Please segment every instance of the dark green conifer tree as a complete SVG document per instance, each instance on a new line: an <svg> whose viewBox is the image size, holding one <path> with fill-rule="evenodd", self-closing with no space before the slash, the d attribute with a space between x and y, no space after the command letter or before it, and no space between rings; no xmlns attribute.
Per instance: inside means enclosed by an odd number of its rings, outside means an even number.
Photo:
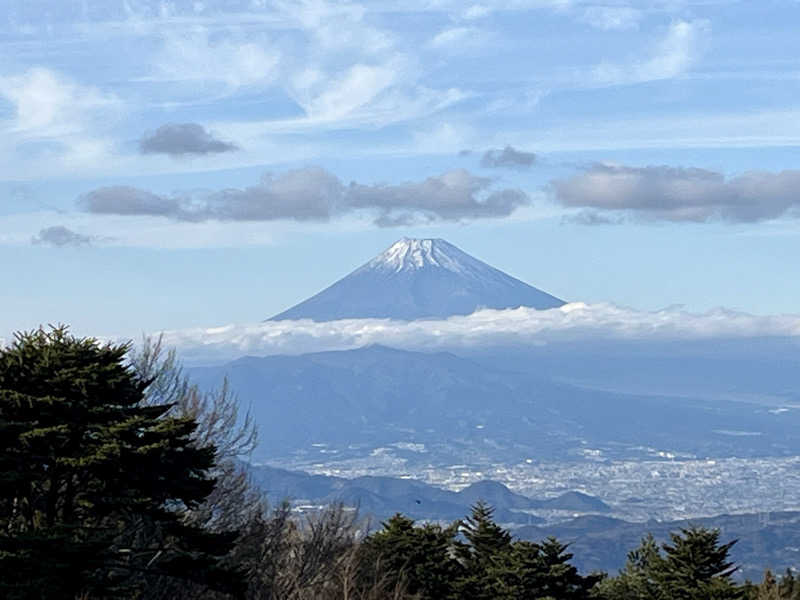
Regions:
<svg viewBox="0 0 800 600"><path fill-rule="evenodd" d="M538 597L535 592L544 588L545 580L540 546L535 543L524 541L515 541L503 561L496 561L489 570L488 576L492 581L492 589L494 596L497 600L514 600L518 598Z"/></svg>
<svg viewBox="0 0 800 600"><path fill-rule="evenodd" d="M402 583L408 593L429 600L442 600L452 597L454 581L462 575L462 567L455 559L452 553L458 528L457 522L446 528L436 524L426 524L416 527L413 520L398 514L383 524L383 529L370 536L364 543L362 550L362 561L368 570L367 577L362 577L368 585L370 580L379 578L370 572L374 568L391 578L393 584Z"/></svg>
<svg viewBox="0 0 800 600"><path fill-rule="evenodd" d="M597 597L607 600L732 600L742 597L743 590L730 579L736 568L729 560L729 552L735 541L724 544L719 543L719 531L693 527L689 527L671 535L671 541L659 547L651 535L646 537L638 548L629 554L627 564L617 577L607 579L600 584L596 591Z"/></svg>
<svg viewBox="0 0 800 600"><path fill-rule="evenodd" d="M736 540L721 545L719 540L720 532L716 529L711 530L692 526L670 535L671 543L663 544L664 560L661 564L660 580L663 586L675 600L726 600L740 597L740 591L729 577L736 571L736 566L729 559L729 553Z"/></svg>
<svg viewBox="0 0 800 600"><path fill-rule="evenodd" d="M494 509L488 504L479 500L472 508L471 514L462 522L461 531L467 543L457 546L457 555L464 569L464 574L456 583L456 595L460 598L468 598L472 600L492 600L497 592L496 572L506 563L512 547L511 534L493 521Z"/></svg>
<svg viewBox="0 0 800 600"><path fill-rule="evenodd" d="M663 557L661 555L660 548L652 535L648 534L641 542L639 546L628 553L626 564L617 577L607 578L599 584L595 591L597 597L609 600L648 600L662 598L660 584L658 577L662 570Z"/></svg>
<svg viewBox="0 0 800 600"><path fill-rule="evenodd" d="M562 600L583 600L589 597L589 593L604 576L597 574L592 574L582 577L570 562L573 555L567 552L567 546L551 536L540 544L540 549L543 577L543 587L535 592L540 597L550 597Z"/></svg>
<svg viewBox="0 0 800 600"><path fill-rule="evenodd" d="M575 567L569 563L573 555L566 552L567 546L551 537L538 544L524 541L515 541L503 562L496 563L489 572L490 578L494 583L494 597L498 600L514 600L532 598L540 599L551 598L562 600L587 600L590 596L590 592L603 575L581 576Z"/></svg>
<svg viewBox="0 0 800 600"><path fill-rule="evenodd" d="M463 547L462 556L467 564L481 564L490 563L493 558L510 550L511 546L511 534L493 521L494 508L482 501L478 501L472 508L471 515L464 520L461 530L469 545Z"/></svg>
<svg viewBox="0 0 800 600"><path fill-rule="evenodd" d="M214 448L193 443L194 420L165 417L170 405L145 405L142 400L148 382L139 380L125 364L128 347L72 337L64 327L18 334L13 344L0 350L0 597L5 599L70 600L85 593L93 599L128 597L144 576L158 574L198 581L217 589L235 591L239 588L238 576L219 567L219 558L229 550L234 534L212 534L187 524L184 515L208 496L215 483L207 474L213 464Z"/></svg>

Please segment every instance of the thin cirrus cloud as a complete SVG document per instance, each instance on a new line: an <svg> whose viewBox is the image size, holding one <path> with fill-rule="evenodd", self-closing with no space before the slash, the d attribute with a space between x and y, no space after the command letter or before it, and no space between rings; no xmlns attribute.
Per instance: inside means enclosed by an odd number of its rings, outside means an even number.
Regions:
<svg viewBox="0 0 800 600"><path fill-rule="evenodd" d="M429 222L457 222L470 219L507 217L519 208L531 204L529 196L518 188L492 189L493 179L476 176L463 169L452 170L417 182L408 182L394 185L346 183L322 168L310 167L288 171L278 176L267 176L254 186L221 190L198 196L166 196L127 186L99 187L78 199L79 206L88 212L96 214L161 216L183 221L270 221L283 219L324 222L340 216L365 211L372 214L375 225L386 227Z"/></svg>
<svg viewBox="0 0 800 600"><path fill-rule="evenodd" d="M244 87L263 86L273 83L278 75L281 57L280 53L268 43L263 40L242 40L234 36L221 39L213 39L209 30L203 27L195 27L189 35L167 35L163 41L163 47L153 61L155 71L149 78L156 81L218 83L224 85L230 92Z"/></svg>
<svg viewBox="0 0 800 600"><path fill-rule="evenodd" d="M513 168L518 169L531 167L535 163L537 156L533 153L527 152L516 149L509 145L502 149L491 149L486 151L481 158L481 166L487 168Z"/></svg>
<svg viewBox="0 0 800 600"><path fill-rule="evenodd" d="M404 349L462 349L520 344L543 344L585 340L633 340L656 341L721 339L746 339L758 337L800 337L800 315L758 316L719 308L705 313L691 313L675 307L649 312L603 303L595 304L571 303L559 308L541 311L524 307L506 310L481 310L470 315L430 321L395 321L384 319L354 319L319 323L309 320L281 321L168 331L163 333L165 343L177 349L187 360L228 360L244 355L298 354L317 351L350 349L378 343Z"/></svg>
<svg viewBox="0 0 800 600"><path fill-rule="evenodd" d="M550 185L556 201L566 207L578 207L602 212L617 211L648 219L678 222L704 222L718 220L730 222L749 223L796 215L800 206L800 197L796 194L800 186L800 170L787 170L779 172L753 171L728 179L721 173L705 169L662 166L635 167L603 164L595 164L568 178L553 180ZM601 223L602 219L583 218L585 224Z"/></svg>
<svg viewBox="0 0 800 600"><path fill-rule="evenodd" d="M91 245L95 237L78 233L64 226L58 226L52 226L41 229L37 235L32 238L31 242L36 245L47 245L57 247L78 247Z"/></svg>
<svg viewBox="0 0 800 600"><path fill-rule="evenodd" d="M584 10L581 20L586 23L599 29L608 31L615 30L628 30L638 28L640 20L642 19L642 11L636 8L628 6L590 6Z"/></svg>
<svg viewBox="0 0 800 600"><path fill-rule="evenodd" d="M203 155L230 152L240 149L235 144L218 139L202 126L196 123L169 123L159 127L153 132L147 134L139 141L139 149L142 154L165 154L175 157L190 155Z"/></svg>
<svg viewBox="0 0 800 600"><path fill-rule="evenodd" d="M610 85L627 84L667 79L681 75L693 65L701 53L710 36L710 26L707 20L697 20L693 21L677 21L671 24L663 37L655 43L647 58L627 64L603 63L594 69L594 80L601 85Z"/></svg>

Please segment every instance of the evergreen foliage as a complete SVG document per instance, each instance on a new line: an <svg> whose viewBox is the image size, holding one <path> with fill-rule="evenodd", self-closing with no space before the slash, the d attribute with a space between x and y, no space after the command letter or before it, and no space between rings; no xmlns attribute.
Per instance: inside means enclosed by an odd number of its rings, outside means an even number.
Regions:
<svg viewBox="0 0 800 600"><path fill-rule="evenodd" d="M83 594L96 598L128 598L146 578L155 574L200 582L213 588L235 591L240 587L237 574L220 567L218 559L230 549L234 533L213 534L186 521L185 516L211 493L216 483L208 474L214 463L215 447L192 443L196 424L191 418L166 417L170 406L142 402L148 382L137 378L125 363L128 347L72 337L64 326L17 334L14 344L0 350L0 597L8 599L71 599Z"/></svg>
<svg viewBox="0 0 800 600"><path fill-rule="evenodd" d="M739 597L740 593L729 578L737 568L728 559L730 549L735 544L735 540L723 545L719 541L720 531L692 527L670 534L671 542L662 545L665 555L661 573L661 582L675 600L720 600Z"/></svg>
<svg viewBox="0 0 800 600"><path fill-rule="evenodd" d="M567 546L552 537L537 543L522 541L514 541L507 556L490 571L489 578L492 583L493 598L505 600L513 600L526 598L570 600L582 600L590 597L590 592L603 575L595 574L582 577L575 567L569 563L572 555L566 552Z"/></svg>
<svg viewBox="0 0 800 600"><path fill-rule="evenodd" d="M453 582L463 575L463 566L452 556L458 527L458 522L444 528L436 524L425 524L421 526L415 526L414 521L398 513L383 524L383 529L371 536L364 542L362 550L366 566L370 569L376 569L389 576L393 583L402 583L409 594L416 594L425 599L442 599L450 597ZM368 578L377 579L377 574L369 573Z"/></svg>
<svg viewBox="0 0 800 600"><path fill-rule="evenodd" d="M472 508L472 512L463 522L461 531L467 543L459 545L454 549L466 573L454 584L456 597L491 600L494 596L496 584L494 580L496 571L504 565L505 560L509 555L512 546L511 535L505 530L493 521L494 509L485 502L479 501Z"/></svg>
<svg viewBox="0 0 800 600"><path fill-rule="evenodd" d="M730 550L735 541L724 544L719 543L719 530L691 527L672 534L670 542L658 546L652 536L645 537L637 549L629 553L627 564L617 577L608 579L598 586L597 596L606 600L732 600L741 597L743 592L730 578L736 568L728 559Z"/></svg>
<svg viewBox="0 0 800 600"><path fill-rule="evenodd" d="M377 556L380 560L366 562L392 574L395 581L404 582L406 591L422 599L513 600L532 598L555 598L559 600L588 600L590 591L601 577L597 575L582 577L568 561L573 557L565 551L567 546L550 537L539 544L513 540L509 532L493 521L493 509L485 502L478 502L464 521L445 528L430 524L416 526L412 520L398 514L383 525L383 529L369 537L363 544L373 558ZM464 541L456 538L459 528Z"/></svg>

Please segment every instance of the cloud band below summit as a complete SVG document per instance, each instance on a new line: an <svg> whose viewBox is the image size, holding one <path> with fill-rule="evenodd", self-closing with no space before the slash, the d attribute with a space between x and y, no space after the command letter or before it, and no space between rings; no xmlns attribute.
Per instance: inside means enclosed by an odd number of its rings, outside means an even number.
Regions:
<svg viewBox="0 0 800 600"><path fill-rule="evenodd" d="M288 171L276 176L266 176L258 184L243 188L233 188L201 194L179 195L162 195L132 187L116 186L95 189L79 198L79 205L89 213L101 214L162 216L185 221L269 221L283 219L324 222L343 215L365 211L372 215L375 224L386 227L428 222L455 222L472 219L506 217L519 208L530 204L530 197L520 189L493 189L493 179L474 175L463 169L456 169L415 182L407 182L393 185L379 184L344 183L334 175L317 166Z"/></svg>
<svg viewBox="0 0 800 600"><path fill-rule="evenodd" d="M298 354L317 351L350 349L371 344L380 344L410 350L464 349L511 345L534 345L585 340L632 340L657 341L800 336L800 315L759 316L722 309L697 314L674 308L648 312L606 304L571 303L559 308L540 310L525 308L505 310L482 310L469 315L437 320L397 321L386 319L350 319L326 322L314 322L310 320L278 321L210 328L199 328L164 332L164 343L176 347L184 359L203 361L228 360L244 355Z"/></svg>

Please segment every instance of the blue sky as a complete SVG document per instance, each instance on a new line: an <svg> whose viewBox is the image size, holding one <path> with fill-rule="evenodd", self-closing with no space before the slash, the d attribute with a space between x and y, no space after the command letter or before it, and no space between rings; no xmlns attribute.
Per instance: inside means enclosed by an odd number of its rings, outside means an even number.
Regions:
<svg viewBox="0 0 800 600"><path fill-rule="evenodd" d="M800 197L800 36L800 3L793 1L737 2L720 0L644 2L559 0L348 2L243 0L5 0L0 8L0 252L5 284L0 291L0 335L45 323L69 322L81 333L107 335L259 321L318 291L402 237L442 237L497 267L567 300L624 305L647 312L678 303L695 312L723 306L756 314L797 313Z"/></svg>

